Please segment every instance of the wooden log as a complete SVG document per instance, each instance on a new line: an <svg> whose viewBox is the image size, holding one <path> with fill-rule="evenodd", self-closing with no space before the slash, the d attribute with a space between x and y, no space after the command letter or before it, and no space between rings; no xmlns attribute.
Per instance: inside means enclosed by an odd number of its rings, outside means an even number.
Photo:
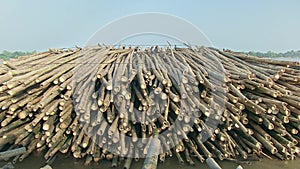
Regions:
<svg viewBox="0 0 300 169"><path fill-rule="evenodd" d="M221 168L213 158L208 158L205 160L207 164L210 168L211 169L221 169Z"/></svg>
<svg viewBox="0 0 300 169"><path fill-rule="evenodd" d="M145 160L143 165L143 169L156 169L157 167L159 151L160 151L160 140L155 136L151 141L149 148L149 153L148 151L147 156Z"/></svg>
<svg viewBox="0 0 300 169"><path fill-rule="evenodd" d="M1 167L1 169L14 169L14 167L12 163L10 162Z"/></svg>
<svg viewBox="0 0 300 169"><path fill-rule="evenodd" d="M0 152L0 160L6 159L16 156L23 154L27 151L25 147L20 147L22 148L12 149L14 150L9 150L4 152Z"/></svg>

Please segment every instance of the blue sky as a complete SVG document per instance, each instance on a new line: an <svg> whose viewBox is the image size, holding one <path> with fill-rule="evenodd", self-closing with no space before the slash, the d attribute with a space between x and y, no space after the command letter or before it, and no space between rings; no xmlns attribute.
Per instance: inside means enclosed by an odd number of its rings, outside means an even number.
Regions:
<svg viewBox="0 0 300 169"><path fill-rule="evenodd" d="M208 1L194 0L123 0L98 1L94 0L85 1L81 0L59 0L44 1L36 0L14 0L4 1L0 1L0 51L7 50L23 50L27 51L36 50L44 50L51 48L73 47L74 45L83 46L92 35L100 28L108 23L121 17L137 13L150 12L160 12L181 17L192 23L204 32L206 36L210 39L215 47L222 48L227 48L240 51L268 51L270 50L280 52L290 50L296 50L300 49L300 1L294 0L254 0L250 1L234 0L212 0Z"/></svg>

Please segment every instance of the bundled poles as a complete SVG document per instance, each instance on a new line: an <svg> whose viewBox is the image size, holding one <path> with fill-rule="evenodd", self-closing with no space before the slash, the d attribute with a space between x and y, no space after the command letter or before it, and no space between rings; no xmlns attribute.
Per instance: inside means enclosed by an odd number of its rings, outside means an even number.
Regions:
<svg viewBox="0 0 300 169"><path fill-rule="evenodd" d="M213 160L252 160L253 156L275 158L290 160L295 159L300 153L299 143L300 117L300 62L280 61L255 57L235 52L203 47L187 48L166 48L154 47L145 49L126 47L118 48L98 46L95 47L48 51L5 61L0 66L0 151L10 151L19 147L26 147L26 153L15 157L13 161L21 161L34 151L45 152L44 156L49 162L58 153L70 153L76 158L85 158L85 165L102 160L111 160L114 168L124 160L124 168L129 168L134 160L146 158L145 167L155 168L158 161L164 162L168 156L175 156L179 162L194 165L195 160L205 161L214 168L220 167ZM155 151L155 156L148 156Z"/></svg>

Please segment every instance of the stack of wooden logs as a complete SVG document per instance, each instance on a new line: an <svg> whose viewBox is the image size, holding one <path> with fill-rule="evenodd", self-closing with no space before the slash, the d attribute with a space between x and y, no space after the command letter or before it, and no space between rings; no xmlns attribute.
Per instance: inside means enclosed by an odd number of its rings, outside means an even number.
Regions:
<svg viewBox="0 0 300 169"><path fill-rule="evenodd" d="M62 50L52 49L48 51L5 61L0 66L0 151L23 147L27 147L27 152L14 158L13 161L21 161L34 151L43 151L45 159L50 160L58 153L71 153L76 158L84 158L86 164L103 159L111 160L114 167L121 161L125 161L124 168L129 168L132 160L147 156L147 152L154 148L150 142L156 132L161 143L160 152L157 156L160 161L164 161L166 157L175 155L181 163L194 164L195 157L202 162L207 158L238 161L251 160L264 156L269 158L294 159L300 152L299 146L300 114L300 66L298 62L280 61L255 57L235 52L202 47L174 48L164 48L156 47L145 49L127 47L119 48L99 46L95 47ZM110 147L117 151L112 152Z"/></svg>

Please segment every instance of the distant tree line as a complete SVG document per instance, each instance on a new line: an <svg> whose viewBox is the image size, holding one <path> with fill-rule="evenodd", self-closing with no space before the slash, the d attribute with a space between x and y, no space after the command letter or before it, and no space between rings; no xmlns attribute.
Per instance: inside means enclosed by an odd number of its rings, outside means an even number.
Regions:
<svg viewBox="0 0 300 169"><path fill-rule="evenodd" d="M261 52L253 52L255 51L245 52L245 53L253 56L264 57L270 58L287 57L291 58L292 57L300 57L300 50L295 51L293 50L290 51L282 53L277 53L270 51L269 51L265 53Z"/></svg>
<svg viewBox="0 0 300 169"><path fill-rule="evenodd" d="M11 58L15 58L19 56L30 55L36 53L36 51L27 52L17 51L12 52L4 50L1 54L0 52L0 59L2 60L6 60Z"/></svg>
<svg viewBox="0 0 300 169"><path fill-rule="evenodd" d="M300 57L300 50L295 51L293 50L290 51L282 53L278 53L270 51L263 53L265 52L254 52L256 51L245 52L243 53L248 54L253 56L264 57L270 58L283 57ZM5 50L1 53L0 54L0 59L2 60L6 60L10 58L15 58L19 56L30 55L36 53L36 51L27 52L19 51L10 52L10 51Z"/></svg>

